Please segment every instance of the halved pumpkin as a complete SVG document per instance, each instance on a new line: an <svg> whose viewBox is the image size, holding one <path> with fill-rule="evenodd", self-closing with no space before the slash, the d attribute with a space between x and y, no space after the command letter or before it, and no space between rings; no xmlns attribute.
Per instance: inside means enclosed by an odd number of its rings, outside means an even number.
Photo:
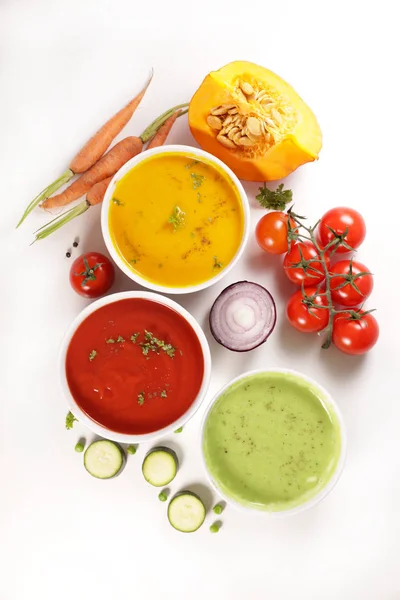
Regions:
<svg viewBox="0 0 400 600"><path fill-rule="evenodd" d="M208 74L191 100L189 110L189 124L193 135L202 148L221 159L243 180L258 181L269 181L283 178L305 163L316 160L322 145L322 134L316 118L311 110L288 83L267 69L249 62L236 61Z"/></svg>

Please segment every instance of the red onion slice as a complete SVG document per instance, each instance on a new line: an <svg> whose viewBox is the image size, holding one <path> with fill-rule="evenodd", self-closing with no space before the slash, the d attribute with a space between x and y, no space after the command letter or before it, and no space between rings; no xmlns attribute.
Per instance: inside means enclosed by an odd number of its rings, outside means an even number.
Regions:
<svg viewBox="0 0 400 600"><path fill-rule="evenodd" d="M210 329L217 342L232 351L243 352L251 350L265 342L275 327L276 319L276 305L271 295L264 287L254 282L242 281L233 284L224 289L214 302L210 312Z"/></svg>

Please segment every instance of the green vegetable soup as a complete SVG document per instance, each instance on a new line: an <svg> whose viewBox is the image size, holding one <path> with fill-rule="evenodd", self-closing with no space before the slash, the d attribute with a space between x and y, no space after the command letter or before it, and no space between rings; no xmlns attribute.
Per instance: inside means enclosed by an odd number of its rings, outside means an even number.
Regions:
<svg viewBox="0 0 400 600"><path fill-rule="evenodd" d="M216 401L206 419L203 436L203 451L208 470L216 485L230 498L245 506L273 512L291 509L309 500L321 491L330 480L337 467L341 452L342 443L339 423L335 413L321 396L321 392L305 380L292 374L273 372L252 374L232 384Z"/></svg>

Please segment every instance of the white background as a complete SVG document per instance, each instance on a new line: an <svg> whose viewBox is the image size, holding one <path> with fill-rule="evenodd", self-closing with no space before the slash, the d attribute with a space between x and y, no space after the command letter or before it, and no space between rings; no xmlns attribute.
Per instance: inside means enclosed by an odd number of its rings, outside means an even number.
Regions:
<svg viewBox="0 0 400 600"><path fill-rule="evenodd" d="M201 3L125 0L0 0L1 329L0 502L0 600L162 599L285 600L399 600L400 454L399 450L400 402L395 368L399 369L398 268L398 178L399 148L398 35L394 2L284 2ZM99 210L95 208L49 239L29 247L32 232L50 217L38 210L17 233L13 228L29 200L64 169L73 155L93 131L140 88L153 65L155 78L142 104L122 135L139 134L154 117L172 105L189 100L207 72L240 57L265 65L287 79L313 108L324 132L324 146L319 162L305 166L287 179L299 211L315 221L326 209L343 203L359 209L367 220L368 236L358 255L375 274L375 290L368 307L376 306L382 333L377 347L366 358L348 358L333 349L322 352L319 338L303 336L288 328L283 307L291 289L281 272L279 261L259 252L252 236L243 260L222 283L202 293L179 299L205 327L210 303L227 284L245 277L269 287L278 304L279 322L270 342L249 354L235 355L211 342L213 375L209 397L231 378L250 368L278 366L296 369L314 377L331 391L343 411L349 438L347 464L341 480L329 497L313 510L286 520L271 520L262 515L251 517L227 508L219 535L209 534L212 515L196 535L180 535L167 524L166 507L157 500L157 491L145 483L139 470L146 447L141 447L118 479L102 482L89 477L73 447L80 435L91 436L81 425L69 432L63 427L67 407L60 393L55 365L60 338L73 317L87 304L69 289L67 250L77 234L81 240L79 251L104 250L99 224ZM180 434L167 439L182 458L182 467L172 487L174 492L193 483L210 505L212 499L201 470L198 433L202 409ZM168 141L193 144L185 117L179 121ZM252 209L252 228L264 211L254 203L255 184L246 185ZM131 289L133 284L120 274L113 290Z"/></svg>

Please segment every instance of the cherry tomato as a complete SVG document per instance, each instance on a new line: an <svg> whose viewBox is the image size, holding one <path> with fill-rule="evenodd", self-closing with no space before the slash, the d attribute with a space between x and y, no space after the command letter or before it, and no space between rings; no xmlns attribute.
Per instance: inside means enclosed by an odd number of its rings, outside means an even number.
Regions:
<svg viewBox="0 0 400 600"><path fill-rule="evenodd" d="M352 317L350 313L342 313L335 315L333 326L333 331L332 340L335 346L344 353L352 355L360 355L369 351L377 342L379 335L379 326L374 316L360 311L357 318Z"/></svg>
<svg viewBox="0 0 400 600"><path fill-rule="evenodd" d="M306 333L318 332L323 330L328 325L329 319L329 310L325 308L316 308L311 305L312 303L322 307L327 305L327 301L325 295L319 294L317 288L313 287L305 288L306 297L304 298L301 290L294 293L289 299L286 311L289 322L296 330Z"/></svg>
<svg viewBox="0 0 400 600"><path fill-rule="evenodd" d="M365 221L359 212L351 208L339 207L330 210L324 214L319 225L318 232L318 237L321 247L325 247L330 242L335 239L334 231L339 236L344 236L343 239L352 249L358 248L364 240L366 233ZM340 242L336 251L338 253L346 253L351 250L345 246ZM348 230L347 234L344 237L345 230Z"/></svg>
<svg viewBox="0 0 400 600"><path fill-rule="evenodd" d="M75 260L72 265L70 271L70 283L75 292L84 297L91 298L96 298L105 294L112 286L114 279L114 268L112 263L107 257L100 253L95 252L91 252L82 255Z"/></svg>
<svg viewBox="0 0 400 600"><path fill-rule="evenodd" d="M299 242L291 246L291 248L284 258L284 270L289 280L296 284L300 285L304 282L304 286L313 286L325 279L325 275L322 264L318 262L319 258L318 252L315 246L310 242ZM294 265L301 263L302 259L306 261L312 260L308 265L294 267ZM330 265L329 257L326 254L325 259L328 270ZM318 261L312 261L315 257Z"/></svg>
<svg viewBox="0 0 400 600"><path fill-rule="evenodd" d="M354 307L359 305L368 298L372 291L374 283L373 278L368 269L365 265L357 261L344 260L335 264L330 270L332 276L331 285L332 298L335 303L348 307Z"/></svg>
<svg viewBox="0 0 400 600"><path fill-rule="evenodd" d="M288 251L288 222L289 216L283 212L278 211L276 212L271 212L263 216L259 221L256 227L256 239L260 247L265 251L272 254L282 254ZM296 225L293 219L290 219L291 228L296 229Z"/></svg>

